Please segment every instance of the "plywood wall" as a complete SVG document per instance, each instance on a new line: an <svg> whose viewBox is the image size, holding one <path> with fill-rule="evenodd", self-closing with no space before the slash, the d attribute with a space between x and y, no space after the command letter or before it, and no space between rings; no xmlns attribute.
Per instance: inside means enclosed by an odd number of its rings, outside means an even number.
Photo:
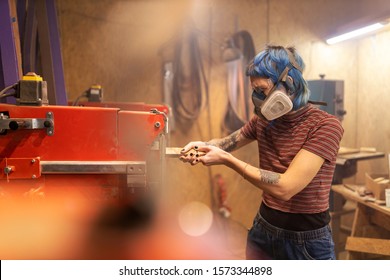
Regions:
<svg viewBox="0 0 390 280"><path fill-rule="evenodd" d="M368 15L390 10L390 5L387 0L323 0L319 1L303 0L298 1L282 0L196 0L192 1L166 0L57 0L60 24L65 76L68 99L73 100L92 84L98 83L103 86L105 101L163 103L163 82L162 69L163 63L172 59L176 40L189 28L196 30L209 89L209 103L205 105L197 119L187 126L177 127L170 135L170 146L182 146L192 140L205 140L222 136L221 125L227 104L226 85L226 69L221 57L221 46L226 37L239 30L248 30L251 34L258 51L267 43L275 43L283 45L295 45L306 62L305 79L318 79L320 74L325 74L328 79L345 80L345 108L347 112L343 122L345 133L342 145L349 147L375 147L386 154L390 152L390 96L387 91L390 86L390 56L388 50L390 39L389 29L361 39L330 46L325 44L324 37L334 32L338 27ZM228 204L232 209L232 219L244 228L249 227L261 199L261 192L243 180L241 176L224 167L218 166L207 168L200 166L191 167L173 159L168 162L168 183L166 190L172 203L182 204L194 200L203 202L211 206L216 203L212 188L215 175L222 174L228 189ZM350 180L362 182L365 172L388 172L386 158L359 163L359 174ZM252 145L235 154L252 164L257 165L256 146Z"/></svg>

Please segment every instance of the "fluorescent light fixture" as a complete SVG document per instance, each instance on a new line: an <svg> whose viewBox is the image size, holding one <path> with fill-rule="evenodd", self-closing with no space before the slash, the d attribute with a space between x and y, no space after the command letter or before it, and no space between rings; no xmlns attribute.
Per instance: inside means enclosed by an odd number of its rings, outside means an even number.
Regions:
<svg viewBox="0 0 390 280"><path fill-rule="evenodd" d="M379 23L372 24L340 35L327 39L326 41L329 45L333 44L363 35L380 29L384 27L388 22L377 22Z"/></svg>

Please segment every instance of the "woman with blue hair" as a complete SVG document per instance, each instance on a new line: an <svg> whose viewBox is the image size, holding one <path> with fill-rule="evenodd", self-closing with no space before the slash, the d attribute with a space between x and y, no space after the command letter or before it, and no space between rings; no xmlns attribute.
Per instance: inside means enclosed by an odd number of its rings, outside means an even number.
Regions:
<svg viewBox="0 0 390 280"><path fill-rule="evenodd" d="M193 165L200 163L206 166L221 164L234 170L255 186L263 191L263 198L252 227L248 232L246 254L247 259L335 259L334 245L330 229L329 196L339 146L344 131L339 120L334 116L310 104L308 86L302 75L304 63L295 48L269 45L248 64L246 73L249 77L253 90L252 97L255 115L242 128L223 138L213 139L207 142L197 141L188 143L183 149L180 159ZM253 166L233 156L231 152L253 141L258 141L259 167ZM196 153L188 153L193 148Z"/></svg>

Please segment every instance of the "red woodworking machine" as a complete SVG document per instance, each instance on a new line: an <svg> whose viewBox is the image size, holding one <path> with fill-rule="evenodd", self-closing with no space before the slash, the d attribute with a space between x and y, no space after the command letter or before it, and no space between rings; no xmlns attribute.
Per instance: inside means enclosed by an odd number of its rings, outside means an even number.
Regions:
<svg viewBox="0 0 390 280"><path fill-rule="evenodd" d="M125 228L138 227L152 216L153 194L163 185L166 138L168 131L167 106L161 105L107 103L91 104L84 106L63 106L47 105L45 84L39 76L27 75L16 87L16 105L0 103L0 259L37 258L83 258L84 256L72 250L80 238L75 237L85 230L89 231L93 228ZM92 258L87 253L85 258ZM98 253L92 256L99 257Z"/></svg>

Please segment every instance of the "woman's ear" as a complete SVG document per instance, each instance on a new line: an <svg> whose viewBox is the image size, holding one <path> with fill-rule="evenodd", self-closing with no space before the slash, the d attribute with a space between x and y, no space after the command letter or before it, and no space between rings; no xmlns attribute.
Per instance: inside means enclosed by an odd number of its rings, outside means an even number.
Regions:
<svg viewBox="0 0 390 280"><path fill-rule="evenodd" d="M291 76L287 76L286 80L286 84L288 88L287 90L291 92L294 92L295 90L295 88L293 82L293 78Z"/></svg>
<svg viewBox="0 0 390 280"><path fill-rule="evenodd" d="M293 78L291 76L287 76L287 77L286 81L289 86L291 86L289 85L293 86Z"/></svg>

